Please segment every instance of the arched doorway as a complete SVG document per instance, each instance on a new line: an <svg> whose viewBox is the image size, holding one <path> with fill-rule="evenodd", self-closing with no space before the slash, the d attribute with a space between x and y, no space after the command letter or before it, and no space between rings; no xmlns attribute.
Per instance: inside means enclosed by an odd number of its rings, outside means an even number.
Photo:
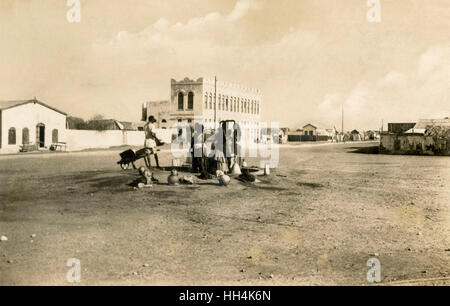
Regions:
<svg viewBox="0 0 450 306"><path fill-rule="evenodd" d="M41 123L38 123L36 127L36 143L39 148L44 148L45 146L45 124Z"/></svg>

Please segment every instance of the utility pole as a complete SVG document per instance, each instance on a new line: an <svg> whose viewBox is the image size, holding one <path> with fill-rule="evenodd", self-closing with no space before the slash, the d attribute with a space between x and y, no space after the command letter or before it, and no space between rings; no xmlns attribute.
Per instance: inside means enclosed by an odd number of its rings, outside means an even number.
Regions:
<svg viewBox="0 0 450 306"><path fill-rule="evenodd" d="M215 76L214 82L215 80L214 87L215 85L214 96L214 101L215 99L214 104L214 129L216 129L217 106L217 77Z"/></svg>
<svg viewBox="0 0 450 306"><path fill-rule="evenodd" d="M342 131L342 135L344 135L344 106L342 103L342 120L341 118L342 122L342 128L341 126Z"/></svg>

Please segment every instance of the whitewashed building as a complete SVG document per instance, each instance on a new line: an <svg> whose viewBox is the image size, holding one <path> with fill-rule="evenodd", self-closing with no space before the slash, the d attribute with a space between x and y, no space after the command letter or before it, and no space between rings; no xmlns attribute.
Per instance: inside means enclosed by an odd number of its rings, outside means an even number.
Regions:
<svg viewBox="0 0 450 306"><path fill-rule="evenodd" d="M54 143L64 142L66 137L66 120L67 114L48 105L36 99L31 100L13 101L0 101L0 152L5 153L14 152L18 152L23 145L35 145L39 149L47 149Z"/></svg>
<svg viewBox="0 0 450 306"><path fill-rule="evenodd" d="M240 123L249 138L255 141L260 137L260 127L262 103L262 97L259 89L249 88L241 85L218 81L213 78L199 78L196 80L186 78L180 81L171 80L171 85L170 100L162 101L151 101L143 104L142 115L144 121L149 115L153 115L157 120L156 124L158 128L169 128L178 122L183 123L190 124L199 118L206 128L215 128L221 120L234 120Z"/></svg>

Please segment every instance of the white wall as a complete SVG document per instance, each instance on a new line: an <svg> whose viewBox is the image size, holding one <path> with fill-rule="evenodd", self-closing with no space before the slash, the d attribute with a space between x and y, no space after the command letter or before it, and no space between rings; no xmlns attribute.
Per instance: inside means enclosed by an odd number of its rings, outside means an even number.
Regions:
<svg viewBox="0 0 450 306"><path fill-rule="evenodd" d="M45 146L48 147L52 144L52 133L53 129L58 129L58 137L60 142L65 142L66 136L66 116L49 108L36 103L29 103L1 111L2 112L1 129L1 151L18 151L22 143L22 132L23 128L29 128L29 140L31 144L36 144L36 125L40 123L45 124ZM8 145L8 132L11 127L16 128L16 145Z"/></svg>
<svg viewBox="0 0 450 306"><path fill-rule="evenodd" d="M143 146L145 139L145 133L142 131L123 131L124 137L123 142L124 140L124 144L136 146Z"/></svg>
<svg viewBox="0 0 450 306"><path fill-rule="evenodd" d="M123 135L122 131L118 130L103 131L81 130L66 130L67 138L67 150L73 151L76 150L80 150L92 148L108 148L114 146L119 146L123 145Z"/></svg>
<svg viewBox="0 0 450 306"><path fill-rule="evenodd" d="M136 146L144 146L145 138L145 133L142 131L122 131L118 130L104 131L80 130L66 130L66 116L60 113L39 104L29 103L2 111L1 125L0 129L1 137L1 144L0 153L9 153L18 152L22 143L22 131L25 127L29 129L29 140L30 144L36 144L36 128L37 124L41 123L45 124L45 147L49 148L52 143L52 133L53 129L58 129L58 142L67 142L67 150L80 150L92 148L106 148L125 145ZM156 133L159 138L166 143L170 143L172 138L172 129L157 129ZM16 145L8 145L8 132L11 127L16 128Z"/></svg>
<svg viewBox="0 0 450 306"><path fill-rule="evenodd" d="M145 133L142 131L125 131L115 130L103 131L81 130L67 130L67 150L73 151L94 148L106 148L125 145L134 146L144 146L145 138ZM158 129L156 131L157 136L165 143L170 143L172 136L172 130Z"/></svg>
<svg viewBox="0 0 450 306"><path fill-rule="evenodd" d="M178 135L177 130L171 129L156 129L156 131L155 132L158 138L165 143L171 143L172 141L172 135Z"/></svg>

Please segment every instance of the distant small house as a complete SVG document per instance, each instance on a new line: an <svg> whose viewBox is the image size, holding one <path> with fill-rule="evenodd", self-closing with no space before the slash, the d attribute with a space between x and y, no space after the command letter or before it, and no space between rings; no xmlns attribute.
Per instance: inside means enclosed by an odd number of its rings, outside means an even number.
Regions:
<svg viewBox="0 0 450 306"><path fill-rule="evenodd" d="M334 129L328 129L330 130L319 128L312 124L309 123L301 128L296 130L296 132L289 132L288 137L288 141L292 142L301 141L327 141L332 140L334 133Z"/></svg>
<svg viewBox="0 0 450 306"><path fill-rule="evenodd" d="M430 126L450 127L450 120L447 116L447 118L441 119L422 119L417 122L417 124L415 124L413 128L416 129L425 129Z"/></svg>
<svg viewBox="0 0 450 306"><path fill-rule="evenodd" d="M361 141L362 139L360 132L355 129L350 132L351 140L352 141Z"/></svg>
<svg viewBox="0 0 450 306"><path fill-rule="evenodd" d="M306 124L308 125L303 126L302 131L303 131L303 135L308 136L317 136L317 127L311 124Z"/></svg>
<svg viewBox="0 0 450 306"><path fill-rule="evenodd" d="M375 140L375 132L371 130L369 130L365 132L364 135L364 140Z"/></svg>
<svg viewBox="0 0 450 306"><path fill-rule="evenodd" d="M388 123L388 132L391 133L403 133L409 130L410 129L415 127L416 123Z"/></svg>
<svg viewBox="0 0 450 306"><path fill-rule="evenodd" d="M5 151L18 152L21 146L33 146L39 149L49 148L53 143L57 143L65 140L66 124L66 118L67 114L36 99L31 100L11 101L0 101L0 150Z"/></svg>
<svg viewBox="0 0 450 306"><path fill-rule="evenodd" d="M442 119L435 119L419 120L415 125L399 123L401 124L389 123L389 132L381 134L380 148L380 152L384 153L393 154L446 155L450 155L450 119L446 118Z"/></svg>

